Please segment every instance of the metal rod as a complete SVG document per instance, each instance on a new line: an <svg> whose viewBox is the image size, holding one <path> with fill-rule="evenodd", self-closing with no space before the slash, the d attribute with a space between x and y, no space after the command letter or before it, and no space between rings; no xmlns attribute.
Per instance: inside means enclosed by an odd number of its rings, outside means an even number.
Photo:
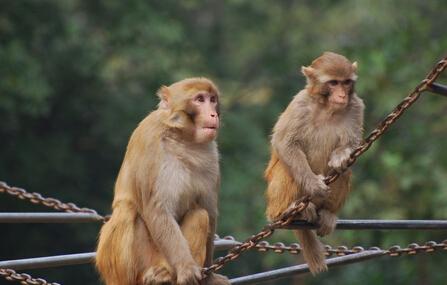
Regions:
<svg viewBox="0 0 447 285"><path fill-rule="evenodd" d="M57 267L62 266L75 265L91 263L94 259L96 254L93 251L92 253L88 253L74 254L53 256L32 258L15 260L4 261L0 261L0 268L7 268L15 270L35 269L44 268Z"/></svg>
<svg viewBox="0 0 447 285"><path fill-rule="evenodd" d="M37 269L42 268L59 267L64 266L85 264L92 263L96 255L95 251L89 253L71 254L54 256L31 258L14 260L0 261L0 268L7 268L15 270ZM218 239L214 241L215 249L218 250L227 250L240 243L233 240Z"/></svg>
<svg viewBox="0 0 447 285"><path fill-rule="evenodd" d="M217 251L227 250L233 248L233 247L241 244L242 243L234 240L219 239L215 239L217 240L214 240L214 244L215 248L213 248Z"/></svg>
<svg viewBox="0 0 447 285"><path fill-rule="evenodd" d="M230 280L231 284L235 285L240 284L256 284L267 281L276 280L283 278L301 274L309 272L309 268L307 264L302 264L300 265L292 266L275 270L268 271L251 275L235 278ZM344 256L340 257L331 258L326 260L328 267L333 267L362 261L385 255L385 251L379 250L368 250L358 253Z"/></svg>
<svg viewBox="0 0 447 285"><path fill-rule="evenodd" d="M447 86L445 85L439 84L434 82L430 86L429 84L428 90L431 92L436 93L440 95L447 96Z"/></svg>
<svg viewBox="0 0 447 285"><path fill-rule="evenodd" d="M447 220L337 220L337 230L350 230L395 229L425 229L442 230L447 229ZM98 222L102 222L102 217L98 215L89 213L60 213L45 212L41 213L0 213L0 223L77 223ZM318 227L314 224L300 220L296 220L283 229L315 229ZM219 241L217 246L224 246L226 249L237 244L236 241L222 239Z"/></svg>
<svg viewBox="0 0 447 285"><path fill-rule="evenodd" d="M338 230L406 230L414 229L447 230L447 220L338 220L336 228ZM318 227L314 224L310 223L301 220L297 220L288 225L283 229L315 229Z"/></svg>
<svg viewBox="0 0 447 285"><path fill-rule="evenodd" d="M42 213L0 213L0 223L78 223L97 222L102 221L102 217L96 214L86 213L59 213L46 212Z"/></svg>

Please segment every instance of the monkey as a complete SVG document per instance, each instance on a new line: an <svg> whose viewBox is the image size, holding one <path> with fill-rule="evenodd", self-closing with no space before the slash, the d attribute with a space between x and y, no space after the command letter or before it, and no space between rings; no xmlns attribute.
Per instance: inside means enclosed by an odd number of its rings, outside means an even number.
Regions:
<svg viewBox="0 0 447 285"><path fill-rule="evenodd" d="M218 191L220 182L219 157L216 140L220 123L219 92L215 84L207 78L200 77L184 79L169 86L162 86L157 93L160 101L157 108L141 121L130 137L124 158L115 183L114 195L111 219L102 226L98 240L96 266L102 278L107 285L149 285L168 284L191 285L201 284L216 285L225 285L230 284L226 277L216 274L210 274L204 280L201 271L202 267L211 265L213 257L213 243L216 226Z"/></svg>
<svg viewBox="0 0 447 285"><path fill-rule="evenodd" d="M344 171L351 153L361 142L363 133L364 102L355 93L355 83L357 79L357 62L352 63L344 56L331 52L325 52L307 67L303 66L301 70L307 81L305 88L296 95L279 118L274 127L271 139L271 157L264 174L267 183L266 198L266 215L269 220L275 220L288 208L291 203L308 194L312 200L308 206L298 217L319 226L315 233L311 230L299 230L295 231L302 245L304 258L307 263L312 274L316 274L327 270L323 248L316 235L323 236L330 234L335 229L337 218L336 214L344 203L351 188L351 170ZM331 168L340 173L340 177L328 187L324 182L324 178Z"/></svg>

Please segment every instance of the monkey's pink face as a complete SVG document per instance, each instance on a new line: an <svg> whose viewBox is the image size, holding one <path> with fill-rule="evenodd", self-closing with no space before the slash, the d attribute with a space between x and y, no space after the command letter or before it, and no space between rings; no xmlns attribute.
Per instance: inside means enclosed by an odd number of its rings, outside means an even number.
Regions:
<svg viewBox="0 0 447 285"><path fill-rule="evenodd" d="M329 93L328 101L332 109L339 110L346 108L349 102L353 89L354 81L350 79L343 80L331 80L325 83L327 85L327 89Z"/></svg>
<svg viewBox="0 0 447 285"><path fill-rule="evenodd" d="M196 143L207 143L213 141L217 136L219 127L218 98L216 94L205 92L200 92L194 96L192 102L196 110L196 114L194 119L195 125L195 130L194 139Z"/></svg>

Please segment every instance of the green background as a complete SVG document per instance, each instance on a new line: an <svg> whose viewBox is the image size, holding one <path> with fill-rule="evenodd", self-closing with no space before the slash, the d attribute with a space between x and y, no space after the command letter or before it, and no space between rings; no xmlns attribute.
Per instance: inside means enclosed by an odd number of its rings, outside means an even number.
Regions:
<svg viewBox="0 0 447 285"><path fill-rule="evenodd" d="M141 119L157 105L156 91L160 86L191 76L211 77L221 89L223 108L219 145L221 154L222 182L220 200L219 235L232 235L241 240L260 230L266 222L263 214L265 183L261 177L269 155L269 135L278 115L305 83L299 70L325 51L336 51L359 63L358 95L366 102L365 127L367 132L413 89L432 67L447 51L447 1L378 1L251 1L247 0L213 1L122 1L116 0L14 1L0 0L0 179L28 190L109 213L114 183L130 133ZM421 99L354 166L354 190L339 217L352 219L447 219L447 98L424 92ZM387 257L333 269L314 278L307 274L295 279L285 279L265 284L446 284L447 253L440 253L395 258ZM99 224L29 225L0 224L0 260L94 251ZM332 245L389 247L395 244L405 246L412 242L441 241L447 238L445 231L338 231L323 240ZM249 252L223 269L223 273L234 277L300 263L302 257L283 254ZM28 270L33 275L64 284L100 284L91 264L45 270ZM42 206L36 206L2 194L0 198L0 211L50 211ZM291 231L278 231L269 241L296 242ZM445 73L439 81L446 83ZM0 279L1 285L10 283Z"/></svg>

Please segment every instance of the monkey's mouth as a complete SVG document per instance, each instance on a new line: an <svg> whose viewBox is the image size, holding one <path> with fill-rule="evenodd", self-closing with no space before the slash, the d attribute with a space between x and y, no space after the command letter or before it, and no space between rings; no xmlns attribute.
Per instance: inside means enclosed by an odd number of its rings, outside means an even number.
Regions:
<svg viewBox="0 0 447 285"><path fill-rule="evenodd" d="M202 133L208 136L215 136L217 133L217 126L204 126L206 127L202 127Z"/></svg>
<svg viewBox="0 0 447 285"><path fill-rule="evenodd" d="M202 129L209 130L217 130L218 126L218 124L214 122L207 122L209 123L205 123L202 128Z"/></svg>

